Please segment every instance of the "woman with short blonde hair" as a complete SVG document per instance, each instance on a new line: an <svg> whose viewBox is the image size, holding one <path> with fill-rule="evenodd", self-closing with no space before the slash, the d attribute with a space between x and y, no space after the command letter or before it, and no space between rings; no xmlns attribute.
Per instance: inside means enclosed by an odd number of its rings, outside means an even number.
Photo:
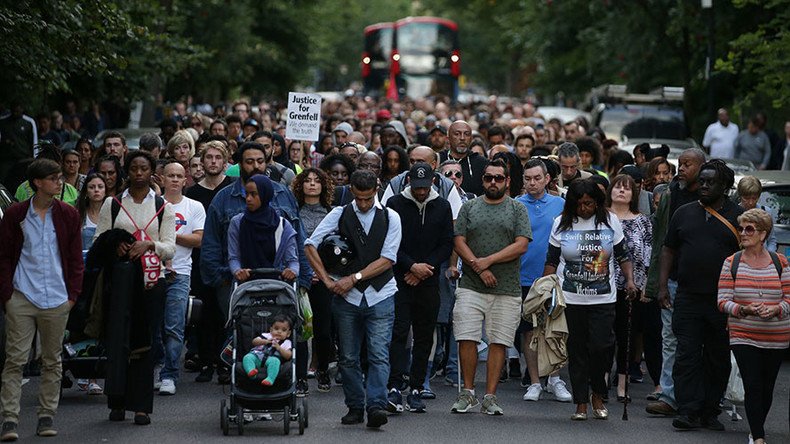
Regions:
<svg viewBox="0 0 790 444"><path fill-rule="evenodd" d="M742 250L725 260L721 270L718 291L718 306L720 311L729 315L728 328L731 349L737 362L743 381L745 396L745 408L753 442L760 444L765 442L764 424L771 406L774 388L777 375L790 340L790 268L784 255L768 252L765 243L772 229L772 217L763 209L749 209L737 218L740 230Z"/></svg>

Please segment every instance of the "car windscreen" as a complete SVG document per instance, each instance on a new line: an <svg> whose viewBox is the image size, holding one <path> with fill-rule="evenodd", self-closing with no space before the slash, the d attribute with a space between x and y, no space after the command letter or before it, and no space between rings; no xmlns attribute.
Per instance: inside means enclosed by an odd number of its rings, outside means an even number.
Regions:
<svg viewBox="0 0 790 444"><path fill-rule="evenodd" d="M607 136L620 138L624 136L630 139L686 139L687 131L683 116L683 112L681 108L638 105L629 105L608 108L602 113L599 125Z"/></svg>
<svg viewBox="0 0 790 444"><path fill-rule="evenodd" d="M758 202L758 207L763 207L773 216L775 225L790 225L790 186L785 187L773 187L764 189Z"/></svg>

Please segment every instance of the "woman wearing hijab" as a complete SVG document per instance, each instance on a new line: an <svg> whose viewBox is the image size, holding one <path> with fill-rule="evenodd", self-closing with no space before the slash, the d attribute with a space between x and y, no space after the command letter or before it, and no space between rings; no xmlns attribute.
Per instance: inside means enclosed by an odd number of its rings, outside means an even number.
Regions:
<svg viewBox="0 0 790 444"><path fill-rule="evenodd" d="M299 267L296 232L290 223L281 218L270 205L274 193L272 183L268 177L259 174L251 177L245 184L246 200L246 211L232 218L228 231L229 268L237 281L243 282L249 279L251 270L257 268L273 268L282 269L281 278L286 281L292 282L299 273Z"/></svg>

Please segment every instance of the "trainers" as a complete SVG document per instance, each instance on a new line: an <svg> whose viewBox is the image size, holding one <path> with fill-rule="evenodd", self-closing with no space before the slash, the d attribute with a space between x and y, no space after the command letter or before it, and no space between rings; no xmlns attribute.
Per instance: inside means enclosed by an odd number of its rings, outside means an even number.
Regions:
<svg viewBox="0 0 790 444"><path fill-rule="evenodd" d="M532 384L528 387L527 391L523 396L523 401L537 401L540 399L540 395L542 391L542 387L540 383L535 383L537 384Z"/></svg>
<svg viewBox="0 0 790 444"><path fill-rule="evenodd" d="M391 413L401 413L404 409L403 405L402 396L399 390L395 388L391 388L388 394L388 403L386 409L388 411Z"/></svg>
<svg viewBox="0 0 790 444"><path fill-rule="evenodd" d="M520 360L517 358L510 358L509 361L509 374L510 378L514 379L518 379L522 378L522 373L520 367Z"/></svg>
<svg viewBox="0 0 790 444"><path fill-rule="evenodd" d="M331 379L327 371L317 371L315 377L317 384L317 388L318 392L326 393L330 391L331 387Z"/></svg>
<svg viewBox="0 0 790 444"><path fill-rule="evenodd" d="M173 380L168 378L166 378L161 381L161 384L159 390L159 394L163 396L174 395L176 392L176 388L175 384Z"/></svg>
<svg viewBox="0 0 790 444"><path fill-rule="evenodd" d="M456 400L451 409L451 413L466 413L471 409L476 407L480 404L477 398L473 395L471 391L467 389L462 389L458 395Z"/></svg>
<svg viewBox="0 0 790 444"><path fill-rule="evenodd" d="M162 367L158 365L154 367L154 376L153 374L154 382L154 390L159 390L161 386L162 383L160 379L160 372Z"/></svg>
<svg viewBox="0 0 790 444"><path fill-rule="evenodd" d="M427 410L425 404L422 399L421 393L415 389L407 396L407 405L410 412L419 413L423 413Z"/></svg>
<svg viewBox="0 0 790 444"><path fill-rule="evenodd" d="M445 381L445 385L450 386L454 388L457 388L458 386L457 378L452 378L449 376L445 376L444 381Z"/></svg>
<svg viewBox="0 0 790 444"><path fill-rule="evenodd" d="M481 408L481 412L490 415L503 415L504 413L503 409L498 405L496 396L492 394L486 394L483 399Z"/></svg>
<svg viewBox="0 0 790 444"><path fill-rule="evenodd" d="M77 379L76 385L79 391L87 391L88 389L89 384L89 380L87 379Z"/></svg>
<svg viewBox="0 0 790 444"><path fill-rule="evenodd" d="M18 439L17 424L16 422L6 421L2 423L2 429L0 432L0 441L6 442L9 441L15 441Z"/></svg>
<svg viewBox="0 0 790 444"><path fill-rule="evenodd" d="M316 377L317 370L314 368L310 368L307 372L307 379L315 379Z"/></svg>
<svg viewBox="0 0 790 444"><path fill-rule="evenodd" d="M305 397L309 395L309 387L308 383L306 379L299 379L296 384L296 396L299 397Z"/></svg>
<svg viewBox="0 0 790 444"><path fill-rule="evenodd" d="M554 394L556 400L560 402L569 402L572 400L572 396L566 387L566 383L559 378L555 383L548 382L546 387L546 391Z"/></svg>
<svg viewBox="0 0 790 444"><path fill-rule="evenodd" d="M204 367L200 372L195 379L195 382L202 383L206 382L210 382L213 378L214 371L213 366L209 365Z"/></svg>
<svg viewBox="0 0 790 444"><path fill-rule="evenodd" d="M423 389L420 393L420 397L423 399L436 399L436 394L432 391L430 387Z"/></svg>
<svg viewBox="0 0 790 444"><path fill-rule="evenodd" d="M57 436L57 431L53 425L53 418L49 416L43 416L39 417L36 431L36 435L43 437L48 437Z"/></svg>
<svg viewBox="0 0 790 444"><path fill-rule="evenodd" d="M522 378L521 379L520 386L523 388L527 388L531 385L531 379L527 371L525 371Z"/></svg>
<svg viewBox="0 0 790 444"><path fill-rule="evenodd" d="M103 390L101 386L96 383L90 383L88 387L88 394L91 395L101 395L103 394Z"/></svg>

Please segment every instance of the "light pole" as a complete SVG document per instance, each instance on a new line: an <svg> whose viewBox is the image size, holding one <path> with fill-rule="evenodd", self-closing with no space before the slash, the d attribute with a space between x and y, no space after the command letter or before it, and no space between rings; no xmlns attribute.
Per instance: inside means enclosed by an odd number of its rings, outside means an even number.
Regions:
<svg viewBox="0 0 790 444"><path fill-rule="evenodd" d="M703 10L707 10L708 20L708 28L707 51L705 67L705 76L707 91L707 99L709 116L713 116L715 112L716 108L712 78L711 73L713 68L714 58L714 24L715 16L713 8L713 0L701 0L701 6Z"/></svg>

